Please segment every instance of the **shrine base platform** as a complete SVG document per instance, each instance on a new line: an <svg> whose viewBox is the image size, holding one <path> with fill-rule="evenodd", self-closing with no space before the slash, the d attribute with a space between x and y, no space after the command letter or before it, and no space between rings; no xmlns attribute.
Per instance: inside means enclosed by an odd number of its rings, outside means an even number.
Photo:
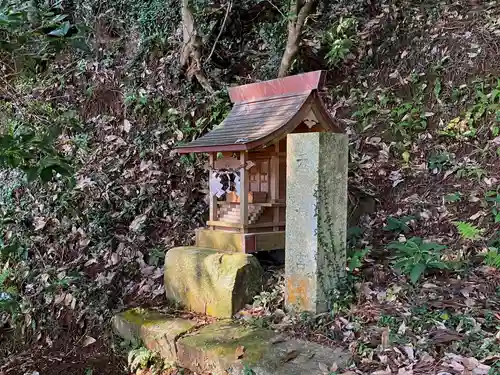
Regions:
<svg viewBox="0 0 500 375"><path fill-rule="evenodd" d="M196 232L196 247L205 247L227 252L232 252L253 253L263 251L281 250L285 249L285 231L262 232L256 233L241 233L215 229L198 229Z"/></svg>

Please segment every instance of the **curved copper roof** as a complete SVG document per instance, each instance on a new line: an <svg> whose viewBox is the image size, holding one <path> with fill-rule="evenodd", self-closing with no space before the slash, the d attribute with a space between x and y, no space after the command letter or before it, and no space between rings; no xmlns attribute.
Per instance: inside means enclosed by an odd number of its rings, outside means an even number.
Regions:
<svg viewBox="0 0 500 375"><path fill-rule="evenodd" d="M186 145L178 146L177 151L181 153L200 152L215 152L248 150L267 145L293 131L305 118L312 111L323 127L328 131L338 132L342 131L327 112L318 93L324 77L322 71L316 71L299 75L258 83L235 87L229 89L231 101L235 104L227 117L221 124L205 135Z"/></svg>

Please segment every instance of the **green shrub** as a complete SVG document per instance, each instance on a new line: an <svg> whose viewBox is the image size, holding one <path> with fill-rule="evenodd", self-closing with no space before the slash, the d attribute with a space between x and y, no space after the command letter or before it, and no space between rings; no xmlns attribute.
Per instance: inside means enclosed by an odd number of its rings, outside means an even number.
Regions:
<svg viewBox="0 0 500 375"><path fill-rule="evenodd" d="M484 259L484 263L489 266L495 268L500 269L500 251L496 248L490 247L488 250Z"/></svg>
<svg viewBox="0 0 500 375"><path fill-rule="evenodd" d="M408 233L410 230L408 224L410 221L415 219L415 217L411 216L403 216L399 218L393 217L388 217L387 220L387 225L382 229L385 231L389 231L397 233Z"/></svg>
<svg viewBox="0 0 500 375"><path fill-rule="evenodd" d="M449 267L447 263L441 260L441 251L445 249L446 246L431 242L425 242L421 237L413 237L403 242L393 242L389 244L387 248L396 251L394 263L393 264L395 268L410 278L411 282L415 284L425 273L427 271L433 269L448 269Z"/></svg>
<svg viewBox="0 0 500 375"><path fill-rule="evenodd" d="M342 18L328 31L326 33L324 37L325 43L328 50L326 56L326 60L329 66L333 67L337 66L346 59L356 45L356 33L358 22L356 18L350 17Z"/></svg>

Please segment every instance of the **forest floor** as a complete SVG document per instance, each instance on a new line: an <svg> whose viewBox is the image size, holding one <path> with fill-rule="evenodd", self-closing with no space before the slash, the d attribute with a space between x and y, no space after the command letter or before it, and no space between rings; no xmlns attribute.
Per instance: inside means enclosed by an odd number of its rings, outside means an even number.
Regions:
<svg viewBox="0 0 500 375"><path fill-rule="evenodd" d="M500 375L500 85L500 3L465 1L379 2L375 8L356 2L334 2L307 29L295 71L329 68L326 102L331 113L341 122L350 140L348 266L346 281L332 292L332 312L316 316L285 314L283 306L283 271L268 266L269 283L253 304L237 316L241 320L326 344L346 347L353 355L352 367L338 370L332 362L318 369L326 374L453 374ZM76 167L74 179L57 179L45 184L29 183L16 171L1 171L0 195L3 241L0 248L17 256L0 262L0 320L0 375L90 374L131 374L127 353L138 349L113 337L108 319L120 309L137 306L161 306L165 303L162 277L165 248L192 243L194 230L206 221L206 160L200 156L177 156L171 149L177 144L197 137L222 120L230 107L223 90L211 96L177 72L181 41L179 29L168 29L169 34L157 39L140 36L155 24L146 17L170 17L171 12L144 7L139 18L119 20L105 6L92 19L91 56L73 55L56 60L45 75L11 82L19 106L31 112L33 121L42 118L66 128L57 140L59 148ZM245 13L234 4L235 20L220 37L211 62L206 68L212 81L224 86L268 79L270 64L275 70L274 30L267 21L268 8L260 2ZM347 47L333 63L324 59L329 37ZM11 104L0 99L0 119L15 112ZM207 18L215 17L219 26L224 19L224 8L213 9ZM337 33L340 17L356 20ZM235 61L241 54L246 60L221 66L221 60ZM165 6L166 2L150 1L148 6ZM140 372L147 373L149 356ZM182 372L171 368L166 373Z"/></svg>

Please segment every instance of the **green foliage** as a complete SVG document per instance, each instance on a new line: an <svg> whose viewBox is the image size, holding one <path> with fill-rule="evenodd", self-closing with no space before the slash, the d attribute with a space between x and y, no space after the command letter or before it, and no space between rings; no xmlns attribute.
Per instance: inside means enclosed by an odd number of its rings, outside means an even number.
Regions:
<svg viewBox="0 0 500 375"><path fill-rule="evenodd" d="M488 371L488 375L500 375L500 360L495 360L492 364L490 370Z"/></svg>
<svg viewBox="0 0 500 375"><path fill-rule="evenodd" d="M439 173L441 172L448 167L452 165L452 155L447 152L442 151L442 152L432 154L429 158L428 163L428 168L434 173Z"/></svg>
<svg viewBox="0 0 500 375"><path fill-rule="evenodd" d="M409 222L415 219L415 217L411 216L403 216L398 218L394 217L388 217L387 220L387 225L382 229L385 231L390 231L396 233L407 233L411 230L410 229L408 225Z"/></svg>
<svg viewBox="0 0 500 375"><path fill-rule="evenodd" d="M481 238L481 234L485 231L482 229L478 228L472 224L466 222L460 221L456 221L452 223L456 226L456 227L461 237L468 240L476 240L480 238Z"/></svg>
<svg viewBox="0 0 500 375"><path fill-rule="evenodd" d="M362 249L360 249L348 250L348 266L347 266L350 271L352 271L356 269L361 267L364 259L369 253L371 249L369 247Z"/></svg>
<svg viewBox="0 0 500 375"><path fill-rule="evenodd" d="M255 371L250 367L249 366L248 364L244 364L243 371L243 375L256 375Z"/></svg>
<svg viewBox="0 0 500 375"><path fill-rule="evenodd" d="M495 268L500 269L500 252L498 248L490 247L487 252L484 259L484 263L489 266Z"/></svg>
<svg viewBox="0 0 500 375"><path fill-rule="evenodd" d="M358 22L356 18L350 17L345 18L341 17L337 24L336 24L324 34L324 43L328 51L325 57L328 64L331 68L337 66L344 61L354 48L357 42L356 35L356 31L358 26Z"/></svg>
<svg viewBox="0 0 500 375"><path fill-rule="evenodd" d="M466 166L459 168L456 172L456 176L459 178L468 178L466 179L473 178L477 180L477 181L481 181L487 174L487 172L482 168L478 166L472 165L466 165Z"/></svg>
<svg viewBox="0 0 500 375"><path fill-rule="evenodd" d="M497 115L500 110L500 79L497 79L496 85L493 86L482 81L477 82L475 89L475 96L473 100L473 104L460 116L452 119L448 123L438 134L449 136L458 139L474 138L477 134L477 130L476 126L478 121L488 116ZM452 98L455 102L467 87L467 86L455 89ZM492 127L493 134L495 134L495 126Z"/></svg>
<svg viewBox="0 0 500 375"><path fill-rule="evenodd" d="M23 69L35 71L39 68L41 62L52 60L59 52L71 45L85 49L80 35L70 35L70 30L72 26L65 15L58 14L55 8L50 8L42 6L34 7L35 2L29 1L24 2L12 0L2 0L0 4L0 61L8 62L10 66L16 66L22 61Z"/></svg>
<svg viewBox="0 0 500 375"><path fill-rule="evenodd" d="M26 103L22 113L7 103L0 102L0 109L4 109L3 116L7 121L0 123L0 168L16 168L25 172L29 182L39 177L42 181L50 181L55 172L63 176L68 176L72 173L72 169L64 155L56 149L55 143L64 126L69 126L77 124L79 120L72 112L62 108L56 109L49 105L35 101Z"/></svg>
<svg viewBox="0 0 500 375"><path fill-rule="evenodd" d="M140 369L144 369L149 367L156 359L157 361L157 355L144 347L141 347L136 349L131 350L128 355L128 364L130 371L135 372Z"/></svg>
<svg viewBox="0 0 500 375"><path fill-rule="evenodd" d="M16 317L19 312L20 307L18 295L18 291L14 283L15 277L14 273L9 268L5 267L0 273L0 318L2 315L2 313L7 314L14 318Z"/></svg>
<svg viewBox="0 0 500 375"><path fill-rule="evenodd" d="M161 266L164 261L165 257L165 252L166 251L156 247L150 250L149 249L148 264L151 265L158 267Z"/></svg>
<svg viewBox="0 0 500 375"><path fill-rule="evenodd" d="M447 263L441 260L441 251L446 248L446 246L431 242L425 242L421 237L413 237L403 242L392 242L387 247L388 249L396 251L395 260L393 264L395 268L410 277L411 282L414 284L424 275L426 271L434 269L448 269L449 267Z"/></svg>
<svg viewBox="0 0 500 375"><path fill-rule="evenodd" d="M363 236L363 229L357 226L353 227L351 227L347 229L347 247L350 248L356 246Z"/></svg>
<svg viewBox="0 0 500 375"><path fill-rule="evenodd" d="M487 192L485 197L486 201L490 203L491 205L491 211L493 215L495 224L500 222L500 194L497 190L492 190Z"/></svg>
<svg viewBox="0 0 500 375"><path fill-rule="evenodd" d="M456 193L451 193L446 195L444 198L445 202L452 203L461 201L462 194L459 192L454 192Z"/></svg>
<svg viewBox="0 0 500 375"><path fill-rule="evenodd" d="M420 100L414 100L410 102L403 102L392 109L390 113L390 125L394 133L399 135L405 139L410 138L415 133L427 129L427 118Z"/></svg>

